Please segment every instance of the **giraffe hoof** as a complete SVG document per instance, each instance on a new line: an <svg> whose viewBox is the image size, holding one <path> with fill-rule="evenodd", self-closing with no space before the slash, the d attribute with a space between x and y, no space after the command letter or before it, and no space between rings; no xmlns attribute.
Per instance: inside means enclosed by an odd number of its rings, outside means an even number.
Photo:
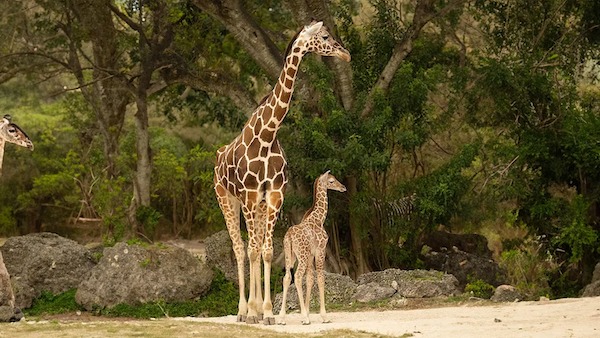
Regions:
<svg viewBox="0 0 600 338"><path fill-rule="evenodd" d="M310 325L310 321L306 320L307 321L302 321L302 325Z"/></svg>
<svg viewBox="0 0 600 338"><path fill-rule="evenodd" d="M263 324L266 325L274 325L275 323L275 318L273 317L265 317L263 320Z"/></svg>
<svg viewBox="0 0 600 338"><path fill-rule="evenodd" d="M237 318L237 322L246 322L246 316L244 315L238 315Z"/></svg>
<svg viewBox="0 0 600 338"><path fill-rule="evenodd" d="M259 322L257 317L255 316L248 316L246 319L246 323L249 324L258 324L258 322Z"/></svg>
<svg viewBox="0 0 600 338"><path fill-rule="evenodd" d="M260 312L257 316L257 317L259 321L263 320L263 314L261 313Z"/></svg>
<svg viewBox="0 0 600 338"><path fill-rule="evenodd" d="M322 323L331 323L331 320L327 319L324 319Z"/></svg>

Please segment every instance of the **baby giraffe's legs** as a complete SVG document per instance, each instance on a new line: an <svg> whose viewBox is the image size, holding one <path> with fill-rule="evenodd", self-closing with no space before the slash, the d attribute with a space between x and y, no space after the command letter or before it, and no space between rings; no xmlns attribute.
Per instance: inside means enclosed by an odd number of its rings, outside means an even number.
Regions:
<svg viewBox="0 0 600 338"><path fill-rule="evenodd" d="M322 254L317 254L316 261L317 283L319 288L320 306L320 313L323 323L328 323L332 322L328 319L325 308L325 286L324 269L325 253L324 249Z"/></svg>
<svg viewBox="0 0 600 338"><path fill-rule="evenodd" d="M301 315L305 318L302 320L302 324L306 325L310 324L310 322L307 309L304 302L302 283L302 280L306 272L306 262L304 262L300 259L298 263L297 271L294 276L295 283L297 291L298 297L298 302L300 306L301 310Z"/></svg>
<svg viewBox="0 0 600 338"><path fill-rule="evenodd" d="M314 258L311 257L308 261L307 265L306 280L307 285L306 294L305 304L307 311L307 316L309 312L310 314L310 306L311 294L314 284L314 266L313 262Z"/></svg>
<svg viewBox="0 0 600 338"><path fill-rule="evenodd" d="M280 325L284 325L286 324L285 320L286 312L286 301L288 290L291 283L291 269L286 267L286 273L283 280L283 293L281 307L279 315L280 319L278 323Z"/></svg>

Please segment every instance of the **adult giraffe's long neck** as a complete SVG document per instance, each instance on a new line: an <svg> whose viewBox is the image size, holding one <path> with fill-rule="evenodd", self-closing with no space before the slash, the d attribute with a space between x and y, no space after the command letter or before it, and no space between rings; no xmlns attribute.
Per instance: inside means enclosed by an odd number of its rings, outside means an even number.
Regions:
<svg viewBox="0 0 600 338"><path fill-rule="evenodd" d="M319 179L315 180L314 190L313 203L312 207L308 210L303 219L303 221L307 220L310 225L313 226L322 227L326 217L328 208L328 204L327 189L326 185Z"/></svg>
<svg viewBox="0 0 600 338"><path fill-rule="evenodd" d="M276 138L276 134L288 111L293 92L299 65L306 52L305 48L299 46L298 41L294 41L285 59L284 65L277 82L271 93L264 98L263 101L255 111L249 121L246 127L252 129L254 135L258 135L264 142L269 143L273 142Z"/></svg>

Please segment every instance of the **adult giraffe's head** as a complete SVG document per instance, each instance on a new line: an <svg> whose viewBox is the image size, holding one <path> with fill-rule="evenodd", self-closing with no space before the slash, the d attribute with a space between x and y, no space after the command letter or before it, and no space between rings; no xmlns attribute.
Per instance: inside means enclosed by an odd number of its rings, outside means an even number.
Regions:
<svg viewBox="0 0 600 338"><path fill-rule="evenodd" d="M0 139L4 140L4 141L16 144L27 148L33 151L34 147L32 142L24 131L14 123L11 123L11 116L7 114L2 119L0 122Z"/></svg>
<svg viewBox="0 0 600 338"><path fill-rule="evenodd" d="M350 53L344 48L332 37L327 29L321 21L313 21L312 23L306 26L300 31L296 40L298 47L304 48L308 52L316 53L316 54L324 56L335 56L347 62L351 60Z"/></svg>

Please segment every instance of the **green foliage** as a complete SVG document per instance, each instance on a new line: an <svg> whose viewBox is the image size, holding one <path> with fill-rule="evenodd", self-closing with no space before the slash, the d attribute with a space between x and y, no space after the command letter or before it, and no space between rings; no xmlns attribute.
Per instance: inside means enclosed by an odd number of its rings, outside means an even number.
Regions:
<svg viewBox="0 0 600 338"><path fill-rule="evenodd" d="M138 222L142 225L144 233L151 239L155 238L157 225L159 221L162 216L160 212L149 206L139 206L136 211L136 218Z"/></svg>
<svg viewBox="0 0 600 338"><path fill-rule="evenodd" d="M542 296L547 296L551 295L551 290L549 284L549 275L556 271L558 267L553 258L545 253L543 245L538 240L532 239L527 239L518 248L504 251L501 256L499 264L507 273L509 284L513 285L524 295L526 299L535 300Z"/></svg>
<svg viewBox="0 0 600 338"><path fill-rule="evenodd" d="M43 291L40 296L34 300L32 306L24 311L26 316L36 316L44 314L48 315L66 313L81 310L81 307L76 303L75 299L76 289L72 289L60 294L55 295L47 291Z"/></svg>
<svg viewBox="0 0 600 338"><path fill-rule="evenodd" d="M0 236L7 237L18 234L17 227L17 223L15 218L10 207L8 206L2 206L0 209Z"/></svg>
<svg viewBox="0 0 600 338"><path fill-rule="evenodd" d="M465 292L472 293L476 297L484 299L490 299L494 292L494 287L491 285L479 279L468 283L465 287Z"/></svg>
<svg viewBox="0 0 600 338"><path fill-rule="evenodd" d="M598 241L598 232L593 229L587 222L587 214L590 206L584 200L582 196L578 195L571 203L569 212L570 216L567 220L564 220L565 224L561 226L556 237L553 238L553 244L560 246L565 246L569 248L571 252L569 259L570 263L578 263L586 253L593 252L597 252L600 248Z"/></svg>
<svg viewBox="0 0 600 338"><path fill-rule="evenodd" d="M474 159L478 152L478 144L470 144L463 147L463 149L447 163L429 175L421 178L417 181L417 194L419 197L417 201L417 209L422 221L426 223L429 229L439 224L447 224L451 217L457 214L461 209L461 199L468 190L470 186L470 177L464 175L463 170L469 167Z"/></svg>

